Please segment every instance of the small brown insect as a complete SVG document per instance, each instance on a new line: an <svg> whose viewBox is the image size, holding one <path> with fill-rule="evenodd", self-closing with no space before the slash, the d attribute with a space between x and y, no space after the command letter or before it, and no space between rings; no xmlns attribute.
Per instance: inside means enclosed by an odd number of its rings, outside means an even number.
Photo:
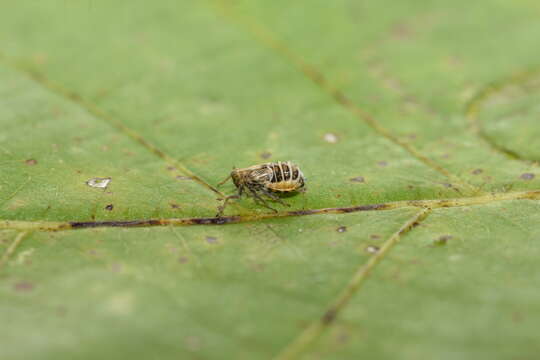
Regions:
<svg viewBox="0 0 540 360"><path fill-rule="evenodd" d="M218 206L218 217L222 215L225 208L231 199L237 199L241 197L244 192L248 197L253 197L255 201L276 212L278 211L271 207L263 197L264 196L286 206L290 206L279 198L279 194L305 191L305 179L303 174L297 165L288 161L286 162L274 162L251 166L246 168L234 169L226 179L221 182L218 186L223 184L232 178L235 185L238 190L237 194L226 197L222 206Z"/></svg>

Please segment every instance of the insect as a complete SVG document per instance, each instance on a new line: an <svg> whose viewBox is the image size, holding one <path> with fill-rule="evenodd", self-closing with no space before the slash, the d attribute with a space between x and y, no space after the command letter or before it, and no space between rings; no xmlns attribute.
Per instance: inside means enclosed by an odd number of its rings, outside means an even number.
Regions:
<svg viewBox="0 0 540 360"><path fill-rule="evenodd" d="M268 205L263 196L287 206L291 206L280 199L279 195L288 193L305 191L305 179L303 174L297 165L288 161L286 162L275 162L262 164L238 169L234 168L227 178L217 185L225 184L231 178L238 191L235 195L231 195L226 197L223 204L218 209L217 217L221 216L230 199L237 199L241 197L243 193L250 197L254 198L255 202L260 203L267 208L276 212L278 211Z"/></svg>

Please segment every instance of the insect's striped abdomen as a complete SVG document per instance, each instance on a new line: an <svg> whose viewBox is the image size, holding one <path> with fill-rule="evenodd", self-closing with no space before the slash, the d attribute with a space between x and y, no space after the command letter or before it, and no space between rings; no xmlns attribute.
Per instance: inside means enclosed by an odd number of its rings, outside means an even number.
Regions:
<svg viewBox="0 0 540 360"><path fill-rule="evenodd" d="M297 166L289 162L285 163L280 162L276 163L272 163L268 165L272 171L272 177L270 182L267 186L270 190L280 192L288 192L297 190L304 185L303 177Z"/></svg>

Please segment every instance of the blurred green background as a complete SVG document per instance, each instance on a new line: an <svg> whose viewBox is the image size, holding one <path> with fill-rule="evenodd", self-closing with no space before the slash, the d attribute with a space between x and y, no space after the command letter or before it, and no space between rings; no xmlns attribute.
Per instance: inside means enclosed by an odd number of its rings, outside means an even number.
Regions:
<svg viewBox="0 0 540 360"><path fill-rule="evenodd" d="M319 1L158 1L53 0L0 2L0 359L354 359L532 359L537 357L540 309L539 272L540 108L540 3L536 1ZM455 199L451 207L425 211L400 204L395 210L268 219L223 226L35 231L35 225L56 222L212 217L218 204L215 186L235 167L279 160L298 162L307 178L307 193L288 198L292 211L413 200ZM246 198L227 209L227 213L251 216L268 212ZM85 182L95 178L111 178L107 189L92 188ZM235 190L230 183L219 190L228 195Z"/></svg>

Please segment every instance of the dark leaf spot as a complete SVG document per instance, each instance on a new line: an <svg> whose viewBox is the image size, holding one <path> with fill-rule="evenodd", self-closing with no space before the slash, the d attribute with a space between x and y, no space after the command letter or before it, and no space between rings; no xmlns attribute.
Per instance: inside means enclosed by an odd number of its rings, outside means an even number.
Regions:
<svg viewBox="0 0 540 360"><path fill-rule="evenodd" d="M365 178L362 176L356 176L358 177L351 178L350 181L353 182L363 183L365 182Z"/></svg>
<svg viewBox="0 0 540 360"><path fill-rule="evenodd" d="M330 309L324 314L321 320L321 322L325 324L329 324L334 321L337 315L337 310L335 309Z"/></svg>
<svg viewBox="0 0 540 360"><path fill-rule="evenodd" d="M453 236L451 235L442 235L434 241L434 244L439 246L446 245L448 241L449 240L453 238Z"/></svg>
<svg viewBox="0 0 540 360"><path fill-rule="evenodd" d="M112 204L108 204L105 208L105 210L112 211L114 207L114 205Z"/></svg>
<svg viewBox="0 0 540 360"><path fill-rule="evenodd" d="M260 157L263 159L268 159L273 155L269 152L264 152L260 154Z"/></svg>
<svg viewBox="0 0 540 360"><path fill-rule="evenodd" d="M520 178L524 180L531 180L535 178L535 174L531 173L525 173L521 175Z"/></svg>
<svg viewBox="0 0 540 360"><path fill-rule="evenodd" d="M25 161L26 164L30 166L33 166L37 164L37 160L33 159L29 159Z"/></svg>
<svg viewBox="0 0 540 360"><path fill-rule="evenodd" d="M370 238L374 240L379 239L380 239L380 235L376 234L372 234L371 233Z"/></svg>
<svg viewBox="0 0 540 360"><path fill-rule="evenodd" d="M179 258L178 257L178 262L182 264L188 263L189 262L189 258L184 256L183 256Z"/></svg>
<svg viewBox="0 0 540 360"><path fill-rule="evenodd" d="M386 161L381 161L377 162L377 165L381 167L385 167L388 166L388 162Z"/></svg>
<svg viewBox="0 0 540 360"><path fill-rule="evenodd" d="M471 173L474 175L478 175L482 173L483 171L483 169L478 169L480 168L473 170Z"/></svg>
<svg viewBox="0 0 540 360"><path fill-rule="evenodd" d="M340 233L346 232L347 231L347 227L345 226L342 226L338 227L336 231Z"/></svg>
<svg viewBox="0 0 540 360"><path fill-rule="evenodd" d="M170 206L172 209L179 209L180 207L181 206L175 203L171 203Z"/></svg>

